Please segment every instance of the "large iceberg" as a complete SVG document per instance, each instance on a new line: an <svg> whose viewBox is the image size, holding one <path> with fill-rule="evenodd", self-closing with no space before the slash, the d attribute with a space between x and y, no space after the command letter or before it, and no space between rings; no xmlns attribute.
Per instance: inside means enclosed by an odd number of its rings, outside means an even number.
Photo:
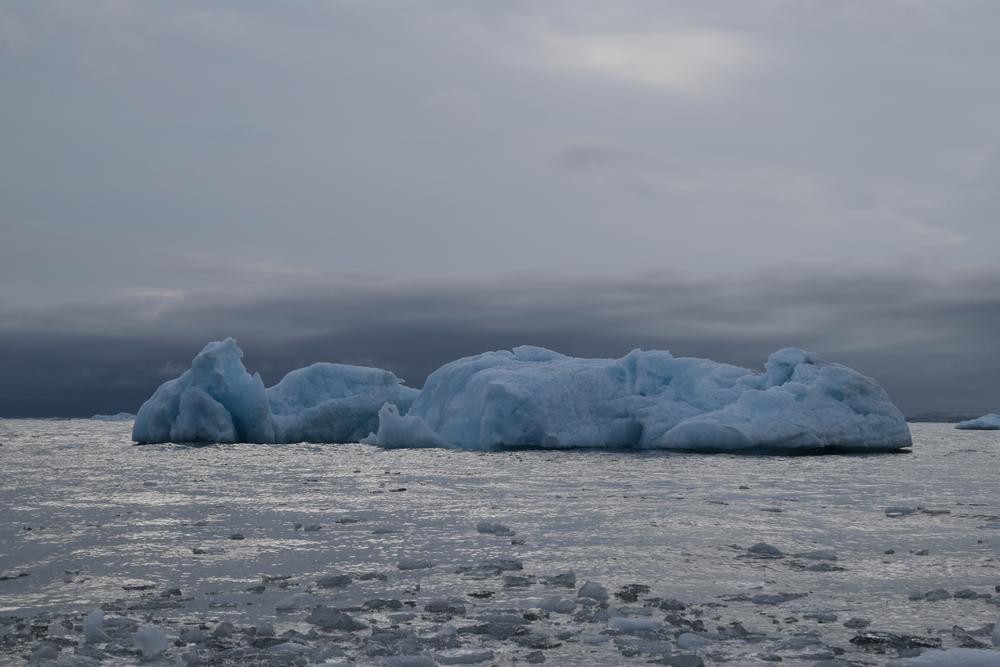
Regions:
<svg viewBox="0 0 1000 667"><path fill-rule="evenodd" d="M978 418L959 422L955 425L957 429L970 430L1000 430L1000 414L996 413L989 413Z"/></svg>
<svg viewBox="0 0 1000 667"><path fill-rule="evenodd" d="M403 386L402 381L389 371L341 364L319 363L290 372L276 385L266 388L259 374L250 375L243 364L243 353L232 338L210 343L194 358L191 368L178 377L161 385L141 407L135 419L132 438L139 443L177 442L263 443L308 442L357 442L378 427L378 411L385 404L392 405L404 415L419 392L415 389Z"/></svg>
<svg viewBox="0 0 1000 667"><path fill-rule="evenodd" d="M524 346L508 351L495 351L453 361L433 372L408 413L388 404L380 410L378 431L366 441L385 447L449 447L473 450L487 450L508 447L596 447L745 452L890 451L910 446L912 440L904 417L877 382L851 369L798 349L783 349L769 356L764 373L703 359L674 357L667 351L634 351L619 359L580 359L536 347Z"/></svg>

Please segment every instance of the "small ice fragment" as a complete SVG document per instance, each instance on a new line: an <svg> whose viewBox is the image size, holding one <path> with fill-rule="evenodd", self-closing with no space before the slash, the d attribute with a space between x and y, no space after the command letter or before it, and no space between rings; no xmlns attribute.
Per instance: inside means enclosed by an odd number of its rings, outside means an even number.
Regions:
<svg viewBox="0 0 1000 667"><path fill-rule="evenodd" d="M825 623L834 622L839 619L836 614L828 612L818 612L816 613L807 613L803 615L804 619L816 621L818 623Z"/></svg>
<svg viewBox="0 0 1000 667"><path fill-rule="evenodd" d="M639 596L650 592L649 586L642 584L633 583L622 586L620 590L614 595L625 602L638 602Z"/></svg>
<svg viewBox="0 0 1000 667"><path fill-rule="evenodd" d="M619 630L625 632L632 632L654 630L662 626L659 622L653 619L647 618L631 618L616 616L609 619L608 624L611 629Z"/></svg>
<svg viewBox="0 0 1000 667"><path fill-rule="evenodd" d="M395 612L387 614L387 617L394 622L399 623L407 622L413 620L418 616L414 613L410 612Z"/></svg>
<svg viewBox="0 0 1000 667"><path fill-rule="evenodd" d="M187 643L192 643L197 644L205 641L209 638L209 634L204 630L200 628L188 628L181 631L179 637L180 641Z"/></svg>
<svg viewBox="0 0 1000 667"><path fill-rule="evenodd" d="M586 581L578 591L578 597L589 598L601 602L605 602L609 599L608 590L598 583L590 581Z"/></svg>
<svg viewBox="0 0 1000 667"><path fill-rule="evenodd" d="M297 609L305 603L306 598L302 595L292 595L281 599L276 602L275 607L277 612L288 612Z"/></svg>
<svg viewBox="0 0 1000 667"><path fill-rule="evenodd" d="M384 667L436 667L435 661L429 657L418 655L407 656L406 654L399 656L393 656L388 658L382 663Z"/></svg>
<svg viewBox="0 0 1000 667"><path fill-rule="evenodd" d="M368 625L341 611L326 606L320 605L313 610L305 620L306 622L319 627L324 630L333 630L354 631L366 629Z"/></svg>
<svg viewBox="0 0 1000 667"><path fill-rule="evenodd" d="M212 634L213 637L218 638L224 638L231 637L235 631L235 627L231 622L225 621L217 625Z"/></svg>
<svg viewBox="0 0 1000 667"><path fill-rule="evenodd" d="M532 575L520 576L522 575L505 575L503 578L504 586L508 588L518 588L527 587L536 584L536 578Z"/></svg>
<svg viewBox="0 0 1000 667"><path fill-rule="evenodd" d="M444 665L476 664L493 660L495 656L493 651L489 649L452 649L436 653L435 658L439 664Z"/></svg>
<svg viewBox="0 0 1000 667"><path fill-rule="evenodd" d="M912 514L916 512L916 508L908 506L891 506L885 508L885 515L891 517L898 517Z"/></svg>
<svg viewBox="0 0 1000 667"><path fill-rule="evenodd" d="M290 641L272 646L268 649L272 653L288 655L299 655L309 651L310 647L297 642Z"/></svg>
<svg viewBox="0 0 1000 667"><path fill-rule="evenodd" d="M464 604L446 599L439 599L430 601L424 605L424 610L430 613L443 614L464 615L466 611Z"/></svg>
<svg viewBox="0 0 1000 667"><path fill-rule="evenodd" d="M317 580L317 585L321 588L334 588L347 586L351 583L352 579L349 575L343 574L334 574L321 577Z"/></svg>
<svg viewBox="0 0 1000 667"><path fill-rule="evenodd" d="M110 640L103 628L104 618L104 612L99 609L94 609L84 618L82 626L84 636L88 643L101 643Z"/></svg>
<svg viewBox="0 0 1000 667"><path fill-rule="evenodd" d="M928 601L940 601L948 599L952 597L948 591L944 589L935 589L928 592L924 595L924 599Z"/></svg>
<svg viewBox="0 0 1000 667"><path fill-rule="evenodd" d="M575 600L558 596L550 596L542 599L538 605L539 608L545 611L566 614L572 613L576 609L577 605Z"/></svg>
<svg viewBox="0 0 1000 667"><path fill-rule="evenodd" d="M685 632L678 636L677 641L678 648L685 650L697 649L706 645L710 642L708 639L702 635L690 632Z"/></svg>
<svg viewBox="0 0 1000 667"><path fill-rule="evenodd" d="M403 603L397 599L389 599L377 598L368 600L362 605L362 609L366 611L380 611L391 610L393 611L402 609Z"/></svg>
<svg viewBox="0 0 1000 667"><path fill-rule="evenodd" d="M96 414L91 417L92 420L108 422L118 422L133 421L136 415L126 412L119 412L114 414Z"/></svg>
<svg viewBox="0 0 1000 667"><path fill-rule="evenodd" d="M514 536L515 532L508 527L501 523L497 522L482 521L482 522L477 523L477 532L485 534L491 534L499 536Z"/></svg>
<svg viewBox="0 0 1000 667"><path fill-rule="evenodd" d="M785 555L781 550L774 546L763 542L759 542L750 547L747 551L751 555L758 558L781 558Z"/></svg>
<svg viewBox="0 0 1000 667"><path fill-rule="evenodd" d="M34 649L30 655L29 662L35 664L57 659L60 652L60 648L48 642L40 642L34 646Z"/></svg>
<svg viewBox="0 0 1000 667"><path fill-rule="evenodd" d="M159 626L151 624L144 624L137 629L133 644L138 648L144 659L151 659L155 658L164 652L168 646L168 639L166 634Z"/></svg>
<svg viewBox="0 0 1000 667"><path fill-rule="evenodd" d="M889 664L894 667L996 667L998 656L996 651L988 649L951 648L946 650L932 650L926 651L916 657L893 661Z"/></svg>
<svg viewBox="0 0 1000 667"><path fill-rule="evenodd" d="M575 572L570 571L560 574L544 578L543 581L547 586L560 586L570 588L576 587L576 577Z"/></svg>
<svg viewBox="0 0 1000 667"><path fill-rule="evenodd" d="M404 571L423 569L427 569L433 567L433 563L429 561L420 559L410 558L404 558L399 561L397 566L399 570Z"/></svg>

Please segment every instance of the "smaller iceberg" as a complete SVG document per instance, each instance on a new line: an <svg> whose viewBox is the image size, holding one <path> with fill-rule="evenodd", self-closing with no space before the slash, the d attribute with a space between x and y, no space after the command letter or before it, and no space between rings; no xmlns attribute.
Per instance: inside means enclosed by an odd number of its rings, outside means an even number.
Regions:
<svg viewBox="0 0 1000 667"><path fill-rule="evenodd" d="M978 418L959 422L955 425L957 429L970 430L1000 430L1000 414L996 413L989 413Z"/></svg>
<svg viewBox="0 0 1000 667"><path fill-rule="evenodd" d="M96 414L91 417L92 420L108 422L122 422L133 421L137 415L127 412L119 412L119 413L107 415L101 414Z"/></svg>
<svg viewBox="0 0 1000 667"><path fill-rule="evenodd" d="M180 376L161 385L141 407L135 419L132 437L138 443L271 443L306 442L329 443L357 442L378 427L378 411L385 404L391 404L404 415L419 392L403 385L401 380L389 371L341 364L319 363L290 372L275 386L266 388L259 374L250 375L243 363L243 353L233 338L207 344L194 359L190 369Z"/></svg>

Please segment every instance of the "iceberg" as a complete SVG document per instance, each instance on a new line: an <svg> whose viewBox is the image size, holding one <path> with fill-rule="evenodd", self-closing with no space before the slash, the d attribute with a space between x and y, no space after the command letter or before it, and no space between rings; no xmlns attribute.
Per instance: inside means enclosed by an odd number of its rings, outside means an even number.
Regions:
<svg viewBox="0 0 1000 667"><path fill-rule="evenodd" d="M290 372L276 385L267 389L258 373L251 375L243 365L243 353L233 338L207 344L194 359L190 368L179 377L162 384L142 406L135 418L132 437L138 443L219 443L356 442L378 428L378 413L383 404L393 405L402 415L406 412L420 391L403 385L401 380L389 371L341 364L319 363Z"/></svg>
<svg viewBox="0 0 1000 667"><path fill-rule="evenodd" d="M135 420L136 415L128 412L117 412L119 413L104 415L106 414L96 414L91 417L92 420L110 422L123 422Z"/></svg>
<svg viewBox="0 0 1000 667"><path fill-rule="evenodd" d="M385 447L447 447L471 450L535 447L635 448L709 452L742 452L891 451L911 446L911 436L904 416L875 381L843 365L829 362L812 353L788 347L769 356L763 373L705 359L676 357L665 351L633 351L619 359L586 359L569 357L544 348L524 346L508 351L494 351L450 362L431 374L408 412L388 403L380 409L378 431L365 441Z"/></svg>
<svg viewBox="0 0 1000 667"><path fill-rule="evenodd" d="M959 422L955 425L957 429L970 430L1000 430L1000 414L996 413L989 413L978 418Z"/></svg>
<svg viewBox="0 0 1000 667"><path fill-rule="evenodd" d="M889 667L997 667L1000 663L1000 655L997 651L988 649L958 648L939 650L929 650L916 657L893 660L887 663Z"/></svg>

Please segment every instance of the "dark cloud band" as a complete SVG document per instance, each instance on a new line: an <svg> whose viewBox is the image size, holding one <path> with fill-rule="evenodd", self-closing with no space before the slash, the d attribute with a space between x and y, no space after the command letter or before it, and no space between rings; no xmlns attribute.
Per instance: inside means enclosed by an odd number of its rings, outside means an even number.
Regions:
<svg viewBox="0 0 1000 667"><path fill-rule="evenodd" d="M219 294L166 299L155 308L136 308L135 303L109 303L31 312L0 309L0 416L68 416L136 409L159 383L178 374L206 341L233 335L246 351L248 368L260 371L269 385L289 370L319 360L385 367L419 387L428 373L448 359L529 342L580 356L618 356L635 347L670 349L675 355L698 356L759 368L769 352L784 346L805 347L877 378L907 413L935 410L995 410L1000 404L1000 358L995 353L995 332L1000 330L1000 274L939 283L916 277L877 275L846 277L828 276L788 279L763 276L738 282L689 282L666 276L556 280L519 279L464 285L437 283L409 284L352 282L239 297Z"/></svg>

